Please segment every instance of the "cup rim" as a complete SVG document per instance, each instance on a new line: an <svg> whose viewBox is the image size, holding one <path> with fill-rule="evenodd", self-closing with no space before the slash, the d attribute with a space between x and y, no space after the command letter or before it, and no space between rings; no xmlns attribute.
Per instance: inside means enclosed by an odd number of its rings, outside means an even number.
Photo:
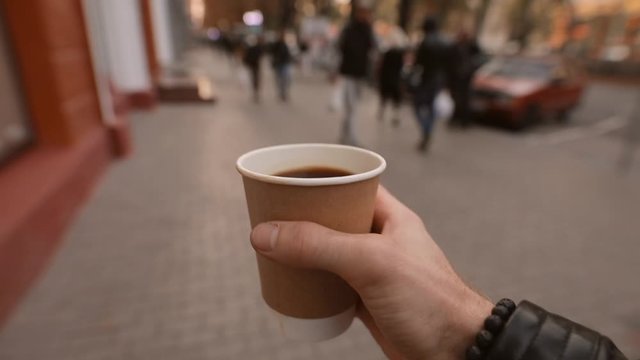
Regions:
<svg viewBox="0 0 640 360"><path fill-rule="evenodd" d="M240 156L236 162L236 168L243 176L268 183L285 185L304 186L324 186L348 184L367 180L375 177L381 174L386 168L386 160L380 155L372 151L358 147L338 144L316 143L299 143L295 144L289 144L270 146L257 149L248 152ZM375 158L379 161L379 165L373 169L365 172L345 176L321 178L300 178L286 177L264 174L247 169L243 164L246 159L258 153L263 152L268 150L304 148L305 147L316 147L344 149L358 152L369 155Z"/></svg>

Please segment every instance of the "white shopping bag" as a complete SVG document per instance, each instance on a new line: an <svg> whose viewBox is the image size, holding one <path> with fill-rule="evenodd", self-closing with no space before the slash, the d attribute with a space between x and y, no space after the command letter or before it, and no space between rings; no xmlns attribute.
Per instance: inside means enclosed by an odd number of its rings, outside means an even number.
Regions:
<svg viewBox="0 0 640 360"><path fill-rule="evenodd" d="M449 119L453 115L454 105L453 101L450 95L447 91L441 91L437 96L435 102L435 112L438 119Z"/></svg>
<svg viewBox="0 0 640 360"><path fill-rule="evenodd" d="M329 105L329 109L333 112L340 112L343 110L344 94L344 89L343 82L338 79L334 82Z"/></svg>

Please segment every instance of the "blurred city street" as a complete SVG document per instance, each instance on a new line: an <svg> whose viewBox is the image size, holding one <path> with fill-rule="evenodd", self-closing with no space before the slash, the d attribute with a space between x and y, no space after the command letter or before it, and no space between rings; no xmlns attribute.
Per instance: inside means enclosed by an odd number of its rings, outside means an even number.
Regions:
<svg viewBox="0 0 640 360"><path fill-rule="evenodd" d="M251 149L274 144L305 142L336 142L339 132L340 114L328 110L331 88L323 74L295 75L289 104L277 100L270 68L265 66L265 91L260 104L254 104L223 57L203 49L190 54L187 61L195 73L212 77L219 97L217 104L160 105L155 110L131 115L135 149L132 158L116 163L98 185L89 202L74 223L49 267L0 332L0 360L183 359L383 359L383 355L359 320L339 338L321 343L294 343L282 338L262 301L253 251L248 240L250 229L241 180L235 169L235 158ZM635 95L628 86L594 82L568 125L546 124L524 134L477 125L466 131L450 130L440 121L428 154L414 151L419 134L409 107L403 108L400 128L376 119L377 97L371 89L365 92L358 116L357 131L361 144L383 155L389 163L382 180L385 186L423 218L429 230L462 277L493 300L507 296L519 300L525 298L612 337L629 358L640 358L640 289L637 278L640 273L640 154L631 168L623 171L618 164L624 148L624 125Z"/></svg>

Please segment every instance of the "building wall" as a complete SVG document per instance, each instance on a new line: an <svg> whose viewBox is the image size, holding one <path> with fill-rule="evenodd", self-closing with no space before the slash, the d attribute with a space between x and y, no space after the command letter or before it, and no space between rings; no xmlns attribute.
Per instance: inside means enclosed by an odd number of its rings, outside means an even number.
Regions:
<svg viewBox="0 0 640 360"><path fill-rule="evenodd" d="M161 72L160 65L158 61L154 31L153 15L152 0L139 0L139 5L141 13L141 20L143 28L144 41L147 62L152 84L156 84Z"/></svg>
<svg viewBox="0 0 640 360"><path fill-rule="evenodd" d="M231 25L237 22L241 22L245 6L243 1L232 1L209 0L206 2L204 27L221 26L225 24Z"/></svg>
<svg viewBox="0 0 640 360"><path fill-rule="evenodd" d="M174 51L171 34L171 25L169 15L169 7L168 0L151 0L152 19L153 23L155 46L159 63L164 66L170 65L175 60Z"/></svg>
<svg viewBox="0 0 640 360"><path fill-rule="evenodd" d="M187 13L186 4L183 0L169 0L169 22L171 29L170 34L171 34L173 54L174 59L178 59L180 55L184 53L191 44L191 27Z"/></svg>
<svg viewBox="0 0 640 360"><path fill-rule="evenodd" d="M129 93L149 91L152 86L148 65L142 22L140 2L131 0L103 0L99 2L106 32L109 62L111 73L116 86L125 93Z"/></svg>
<svg viewBox="0 0 640 360"><path fill-rule="evenodd" d="M279 14L281 0L236 0L232 1L218 0L206 0L204 27L221 26L224 24L232 26L237 23L242 23L242 16L244 12L257 9L263 11L265 18L265 24L277 25L277 18Z"/></svg>
<svg viewBox="0 0 640 360"><path fill-rule="evenodd" d="M0 0L0 7L7 29L7 36L17 72L16 80L19 84L9 85L13 91L21 93L26 110L24 115L33 128L35 136L33 145L4 164L0 164L0 326L27 292L30 286L46 268L61 241L65 230L114 155L114 138L125 139L126 127L112 124L108 128L102 120L81 0ZM14 107L9 116L21 116ZM118 123L123 124L122 117Z"/></svg>
<svg viewBox="0 0 640 360"><path fill-rule="evenodd" d="M98 102L84 27L82 9L79 0L61 0L57 1L35 0L25 0L17 1L3 0L6 22L13 41L16 58L18 62L26 98L38 142L42 144L59 145L68 145L74 143L88 131L100 124Z"/></svg>

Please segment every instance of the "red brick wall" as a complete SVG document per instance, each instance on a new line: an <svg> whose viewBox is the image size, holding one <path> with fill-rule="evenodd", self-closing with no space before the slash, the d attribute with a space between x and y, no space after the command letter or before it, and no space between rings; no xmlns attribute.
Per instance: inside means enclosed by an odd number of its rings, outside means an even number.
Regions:
<svg viewBox="0 0 640 360"><path fill-rule="evenodd" d="M17 60L32 121L34 125L39 144L69 145L76 141L87 131L99 125L100 121L97 92L95 86L82 9L80 0L2 0L3 11Z"/></svg>

